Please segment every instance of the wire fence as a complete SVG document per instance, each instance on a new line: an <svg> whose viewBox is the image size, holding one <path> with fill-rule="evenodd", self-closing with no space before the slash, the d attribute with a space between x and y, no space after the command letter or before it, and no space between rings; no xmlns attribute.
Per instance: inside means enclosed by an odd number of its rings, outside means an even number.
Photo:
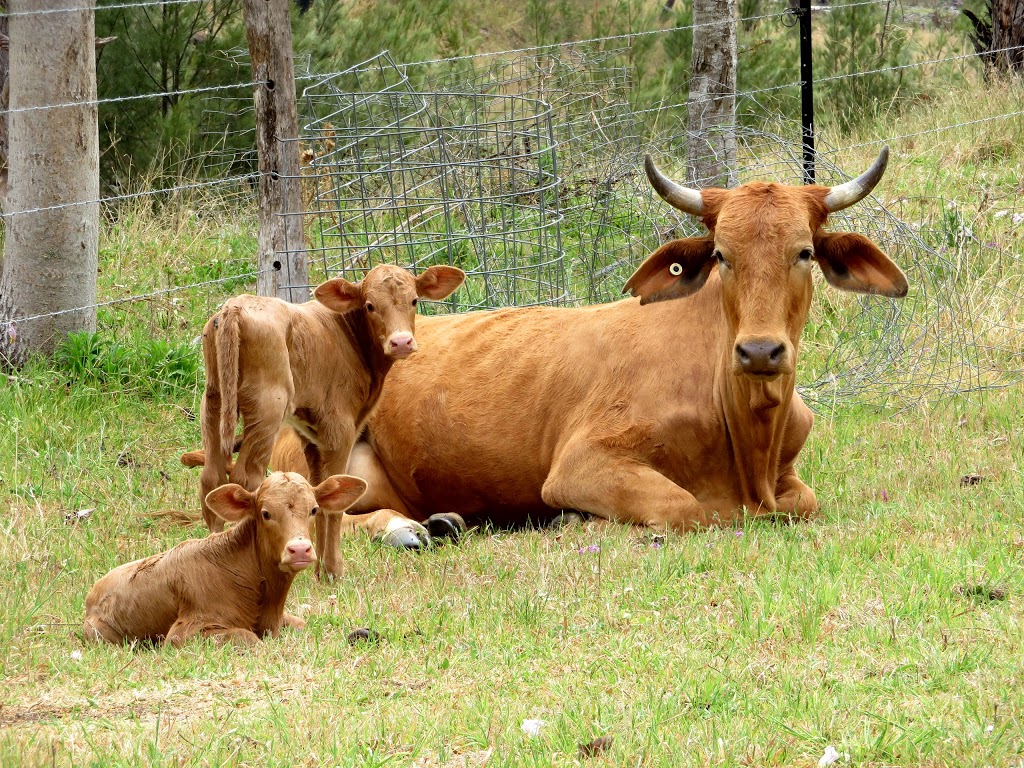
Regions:
<svg viewBox="0 0 1024 768"><path fill-rule="evenodd" d="M665 239L699 233L698 223L677 215L654 196L642 172L642 157L649 151L665 169L680 168L686 139L686 81L648 101L638 83L636 46L669 43L694 29L693 25L403 64L386 52L340 73L316 74L307 62L298 68L305 243L284 245L308 250L312 281L336 275L355 276L383 261L417 269L436 263L457 264L470 274L464 288L430 311L445 312L525 304L571 305L614 300L638 263ZM1016 194L981 212L923 194L915 199L872 198L834 217L833 226L867 234L907 271L913 293L902 303L820 290L805 337L811 366L803 372L804 396L817 405L857 402L900 407L1018 381L1024 368L1024 330L1019 313L1023 270L1012 244L1024 225L1024 205ZM257 180L255 130L244 119L252 113L252 75L244 47L222 52L238 71L233 83L116 96L91 102L98 105L171 99L190 103L202 151L186 159L181 177L127 190L112 184L99 201L107 221L116 221L126 203L163 204L197 192L222 198L226 207L252 212ZM787 73L737 93L739 178L799 183L801 176L798 67L794 61ZM1021 120L1024 110L1006 109L1001 112L843 143L818 135L817 180L826 186L847 179L849 158L863 148L959 130L969 143L980 125ZM250 255L232 252L237 265L226 278L191 269L169 276L166 287L118 285L118 296L101 296L94 306L110 308L176 292L194 292L212 309L230 288L249 283L257 271L254 235ZM838 89L872 84L877 77L972 65L980 83L982 53L960 51L885 66L865 66L815 79L815 87ZM787 10L744 17L732 22L761 36L791 34ZM197 3L198 0L102 5L97 11ZM832 5L824 14L865 6L889 6L885 0ZM7 319L8 335L41 316ZM5 220L48 209L5 210ZM66 103L31 109L66 109Z"/></svg>

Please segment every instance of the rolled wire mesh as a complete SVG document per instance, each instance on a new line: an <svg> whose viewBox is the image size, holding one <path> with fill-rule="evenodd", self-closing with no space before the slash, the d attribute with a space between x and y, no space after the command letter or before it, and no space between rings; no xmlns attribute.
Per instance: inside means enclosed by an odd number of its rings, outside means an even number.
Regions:
<svg viewBox="0 0 1024 768"><path fill-rule="evenodd" d="M435 264L450 264L464 269L471 279L445 303L449 311L516 305L563 303L567 296L561 243L557 169L550 106L539 100L516 95L433 92L412 89L402 73L377 60L370 67L327 78L304 89L303 101L309 120L304 128L310 224L307 228L310 259L325 276L357 277L377 263L391 263L419 270ZM375 91L352 90L369 75L384 86Z"/></svg>
<svg viewBox="0 0 1024 768"><path fill-rule="evenodd" d="M379 262L422 268L436 262L465 267L471 276L448 310L542 303L580 304L614 300L631 272L661 241L701 233L701 224L674 211L654 196L642 171L643 154L651 152L665 170L681 179L686 141L685 111L675 104L636 107L624 49L590 49L579 43L548 49L399 68L384 55L363 68L316 82L304 92L306 173L310 204L306 230L312 261L324 275L357 275ZM904 300L846 294L829 287L816 273L816 297L803 339L802 391L814 407L856 402L899 409L1021 379L1024 332L1014 309L1022 287L1018 260L1006 243L985 242L957 227L956 209L908 200L886 201L884 180L876 195L831 217L830 227L866 234L906 271L912 290ZM745 125L735 126L740 179L801 183L800 124L777 116L755 123L748 114ZM839 169L832 159L838 152L819 140L818 182L830 186L863 169ZM739 95L740 103L755 103L760 94ZM1003 214L1024 219L1016 209Z"/></svg>

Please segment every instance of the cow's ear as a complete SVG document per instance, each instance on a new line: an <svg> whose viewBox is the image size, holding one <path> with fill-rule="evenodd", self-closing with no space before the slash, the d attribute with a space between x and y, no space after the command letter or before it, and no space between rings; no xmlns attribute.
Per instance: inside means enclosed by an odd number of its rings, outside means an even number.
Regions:
<svg viewBox="0 0 1024 768"><path fill-rule="evenodd" d="M466 276L462 270L455 267L442 265L436 265L430 267L422 273L416 277L416 288L418 296L435 301L446 298L462 284Z"/></svg>
<svg viewBox="0 0 1024 768"><path fill-rule="evenodd" d="M230 483L217 487L206 496L206 503L218 516L228 522L238 522L255 513L253 501L254 496L243 487L237 484Z"/></svg>
<svg viewBox="0 0 1024 768"><path fill-rule="evenodd" d="M673 240L661 246L645 260L625 284L623 291L640 298L642 304L688 296L699 290L705 283L715 262L712 256L714 249L713 239L706 237Z"/></svg>
<svg viewBox="0 0 1024 768"><path fill-rule="evenodd" d="M905 297L908 291L908 282L902 270L893 262L868 238L860 234L840 232L819 232L814 239L814 257L828 282L839 289L859 293L876 294L896 298Z"/></svg>
<svg viewBox="0 0 1024 768"><path fill-rule="evenodd" d="M315 289L314 296L318 301L333 311L342 314L358 309L362 304L362 294L360 285L351 282L343 278L335 278L322 284Z"/></svg>
<svg viewBox="0 0 1024 768"><path fill-rule="evenodd" d="M339 514L343 512L363 496L367 488L366 482L359 478L347 475L333 475L326 479L314 489L314 494L320 507L326 512Z"/></svg>

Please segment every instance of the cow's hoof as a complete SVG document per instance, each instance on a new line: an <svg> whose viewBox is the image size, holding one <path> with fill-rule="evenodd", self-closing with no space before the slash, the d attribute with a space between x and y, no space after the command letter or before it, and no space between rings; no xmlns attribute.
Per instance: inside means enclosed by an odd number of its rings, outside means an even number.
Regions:
<svg viewBox="0 0 1024 768"><path fill-rule="evenodd" d="M387 546L399 549L414 550L421 550L431 546L431 538L426 528L413 521L402 519L392 520L379 537L379 541Z"/></svg>
<svg viewBox="0 0 1024 768"><path fill-rule="evenodd" d="M425 523L431 537L435 539L450 539L457 542L468 528L462 516L456 513L439 513L430 516Z"/></svg>
<svg viewBox="0 0 1024 768"><path fill-rule="evenodd" d="M559 530L568 527L574 527L581 526L586 522L587 518L585 514L574 510L563 510L547 524L547 528L554 530Z"/></svg>

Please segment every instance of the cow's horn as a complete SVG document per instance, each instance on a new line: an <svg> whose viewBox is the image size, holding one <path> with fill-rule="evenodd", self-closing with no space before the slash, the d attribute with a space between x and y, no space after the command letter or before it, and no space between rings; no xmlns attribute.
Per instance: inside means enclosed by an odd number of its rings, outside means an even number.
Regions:
<svg viewBox="0 0 1024 768"><path fill-rule="evenodd" d="M877 158L869 169L855 179L840 185L833 187L825 199L825 204L831 212L838 211L853 205L870 194L883 175L887 165L889 154L889 148L884 144Z"/></svg>
<svg viewBox="0 0 1024 768"><path fill-rule="evenodd" d="M663 199L674 207L686 213L698 216L703 215L703 203L702 196L699 190L681 186L664 176L653 160L649 153L645 157L645 169L648 179L655 190Z"/></svg>

